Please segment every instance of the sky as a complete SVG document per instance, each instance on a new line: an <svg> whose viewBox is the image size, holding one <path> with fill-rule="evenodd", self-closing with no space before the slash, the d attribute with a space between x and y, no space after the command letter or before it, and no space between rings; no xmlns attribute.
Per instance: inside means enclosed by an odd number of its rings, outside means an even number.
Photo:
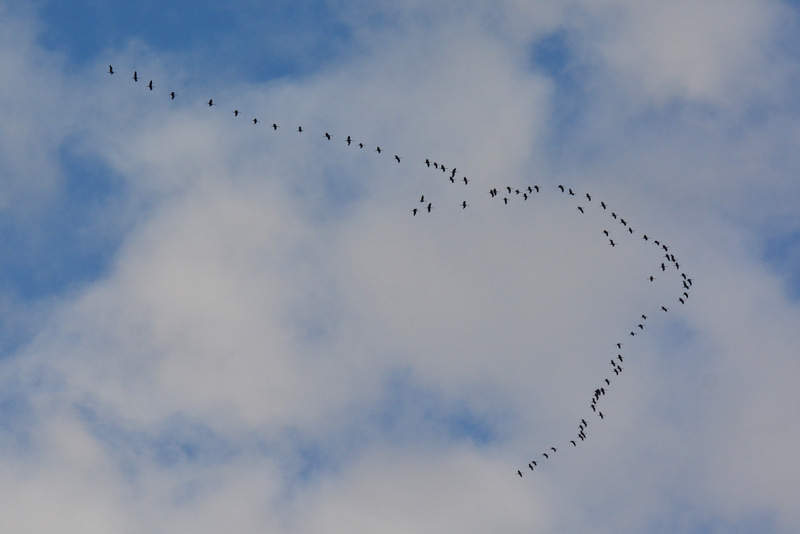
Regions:
<svg viewBox="0 0 800 534"><path fill-rule="evenodd" d="M151 533L355 533L796 533L800 528L800 463L796 462L800 411L800 179L800 7L790 1L471 0L297 0L290 2L0 1L0 498L5 528L12 532Z"/></svg>

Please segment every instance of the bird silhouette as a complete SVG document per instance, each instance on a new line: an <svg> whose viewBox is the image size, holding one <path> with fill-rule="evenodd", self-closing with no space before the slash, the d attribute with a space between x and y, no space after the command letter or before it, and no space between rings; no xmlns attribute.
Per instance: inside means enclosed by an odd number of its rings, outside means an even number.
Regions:
<svg viewBox="0 0 800 534"><path fill-rule="evenodd" d="M253 118L252 120L254 124L257 124L258 123L258 119L257 118Z"/></svg>
<svg viewBox="0 0 800 534"><path fill-rule="evenodd" d="M302 126L298 126L298 128L297 132L303 132Z"/></svg>
<svg viewBox="0 0 800 534"><path fill-rule="evenodd" d="M174 91L170 93L171 99L174 100L176 96L176 94Z"/></svg>
<svg viewBox="0 0 800 534"><path fill-rule="evenodd" d="M561 190L562 194L565 190L564 186L562 185L558 185L558 188Z"/></svg>
<svg viewBox="0 0 800 534"><path fill-rule="evenodd" d="M331 140L331 136L328 132L324 132L326 133L324 134L327 139L327 140Z"/></svg>
<svg viewBox="0 0 800 534"><path fill-rule="evenodd" d="M114 72L112 65L107 66L109 67L109 71L108 71L111 76L112 74L113 76Z"/></svg>
<svg viewBox="0 0 800 534"><path fill-rule="evenodd" d="M210 107L214 105L213 100L214 99L210 99L208 102L208 106Z"/></svg>
<svg viewBox="0 0 800 534"><path fill-rule="evenodd" d="M381 151L381 147L379 146L377 146L376 150L380 155Z"/></svg>
<svg viewBox="0 0 800 534"><path fill-rule="evenodd" d="M462 205L462 209L464 209L470 205L465 201L463 201L461 207Z"/></svg>
<svg viewBox="0 0 800 534"><path fill-rule="evenodd" d="M430 160L426 158L425 163L426 164L429 169L431 165L431 164Z"/></svg>
<svg viewBox="0 0 800 534"><path fill-rule="evenodd" d="M238 110L234 110L233 113L235 117L238 117L239 113L239 111Z"/></svg>
<svg viewBox="0 0 800 534"><path fill-rule="evenodd" d="M154 87L153 82L154 81L150 80L148 86L147 86L151 92L152 91Z"/></svg>
<svg viewBox="0 0 800 534"><path fill-rule="evenodd" d="M581 211L579 212L584 213L584 209L580 206L577 207L578 211Z"/></svg>
<svg viewBox="0 0 800 534"><path fill-rule="evenodd" d="M275 123L274 124L273 122L272 127L275 132L278 128L278 125Z"/></svg>
<svg viewBox="0 0 800 534"><path fill-rule="evenodd" d="M133 82L138 82L138 75L137 71L134 71L134 74L132 78L135 81Z"/></svg>
<svg viewBox="0 0 800 534"><path fill-rule="evenodd" d="M394 159L399 163L400 163L401 159L398 155L394 155Z"/></svg>
<svg viewBox="0 0 800 534"><path fill-rule="evenodd" d="M348 135L346 139L346 142L348 146L350 146L352 141L351 138L352 137Z"/></svg>

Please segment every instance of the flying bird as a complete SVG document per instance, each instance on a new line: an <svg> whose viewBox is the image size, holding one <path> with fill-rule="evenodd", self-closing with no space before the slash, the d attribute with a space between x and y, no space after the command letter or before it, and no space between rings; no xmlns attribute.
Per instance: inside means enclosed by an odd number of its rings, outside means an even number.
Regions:
<svg viewBox="0 0 800 534"><path fill-rule="evenodd" d="M210 107L214 105L213 103L213 99L210 99L208 102L208 106Z"/></svg>
<svg viewBox="0 0 800 534"><path fill-rule="evenodd" d="M134 71L134 74L132 78L135 82L138 82L138 76L137 71Z"/></svg>
<svg viewBox="0 0 800 534"><path fill-rule="evenodd" d="M257 124L258 123L258 119L257 118L253 118L252 120L254 124Z"/></svg>
<svg viewBox="0 0 800 534"><path fill-rule="evenodd" d="M298 130L296 131L300 132L304 131L302 130L302 126L298 126Z"/></svg>
<svg viewBox="0 0 800 534"><path fill-rule="evenodd" d="M272 127L275 132L278 128L278 125L275 123L274 124L273 122Z"/></svg>
<svg viewBox="0 0 800 534"><path fill-rule="evenodd" d="M584 209L580 206L577 207L578 211L581 211L579 212L584 213Z"/></svg>
<svg viewBox="0 0 800 534"><path fill-rule="evenodd" d="M176 95L176 94L174 91L170 93L171 99L174 100Z"/></svg>
<svg viewBox="0 0 800 534"><path fill-rule="evenodd" d="M565 190L564 186L562 185L558 185L558 188L561 190L562 194Z"/></svg>
<svg viewBox="0 0 800 534"><path fill-rule="evenodd" d="M324 134L327 139L327 140L331 140L331 136L328 132L324 132L326 133Z"/></svg>
<svg viewBox="0 0 800 534"><path fill-rule="evenodd" d="M380 146L377 146L376 150L379 154L381 153L381 149Z"/></svg>
<svg viewBox="0 0 800 534"><path fill-rule="evenodd" d="M109 74L111 75L115 74L114 73L112 65L109 65Z"/></svg>
<svg viewBox="0 0 800 534"><path fill-rule="evenodd" d="M465 201L463 201L462 204L462 209L464 209L468 206L470 205Z"/></svg>
<svg viewBox="0 0 800 534"><path fill-rule="evenodd" d="M401 159L398 155L394 155L394 159L399 163L400 163Z"/></svg>
<svg viewBox="0 0 800 534"><path fill-rule="evenodd" d="M352 137L348 135L346 139L347 145L350 146L352 141L351 138Z"/></svg>
<svg viewBox="0 0 800 534"><path fill-rule="evenodd" d="M154 87L153 85L153 81L151 80L150 79L148 86L147 86L151 92L152 91Z"/></svg>
<svg viewBox="0 0 800 534"><path fill-rule="evenodd" d="M238 117L239 113L239 111L238 110L234 110L233 113L235 117Z"/></svg>

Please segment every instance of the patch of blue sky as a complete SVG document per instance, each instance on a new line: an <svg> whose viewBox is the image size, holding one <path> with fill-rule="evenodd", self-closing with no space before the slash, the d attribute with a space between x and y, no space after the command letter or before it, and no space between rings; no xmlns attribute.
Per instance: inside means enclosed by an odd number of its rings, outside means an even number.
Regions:
<svg viewBox="0 0 800 534"><path fill-rule="evenodd" d="M229 76L238 81L259 82L281 77L304 75L315 71L338 56L350 54L353 50L350 28L340 21L327 2L320 0L299 0L292 2L229 2L222 0L183 1L166 3L153 0L143 0L139 2L82 0L63 2L52 0L42 4L39 14L43 26L40 41L48 49L64 53L76 64L96 61L99 54L112 50L124 50L130 42L139 41L158 55L182 59L191 63L190 70L203 73Z"/></svg>
<svg viewBox="0 0 800 534"><path fill-rule="evenodd" d="M552 99L549 150L554 155L559 155L559 148L564 146L564 139L576 134L582 125L582 113L588 105L588 95L584 84L587 72L574 55L571 49L568 31L561 29L534 43L529 56L531 69L548 77L554 83L554 91Z"/></svg>
<svg viewBox="0 0 800 534"><path fill-rule="evenodd" d="M61 150L59 155L64 175L63 188L45 210L28 220L13 218L0 221L0 242L3 250L14 252L0 255L0 290L4 295L23 300L36 300L59 294L96 279L106 270L119 243L118 228L108 224L101 224L106 214L113 211L113 203L121 199L121 181L115 180L112 172L97 159L81 156L66 145Z"/></svg>
<svg viewBox="0 0 800 534"><path fill-rule="evenodd" d="M793 232L773 234L764 238L763 260L784 280L786 296L795 301L800 300L800 231L791 231Z"/></svg>
<svg viewBox="0 0 800 534"><path fill-rule="evenodd" d="M152 465L161 470L177 469L188 465L211 466L227 463L242 453L242 445L222 436L206 425L183 415L175 414L154 425L139 427L125 423L113 414L105 413L86 404L77 407L81 422L114 461L120 473L130 480L134 480L143 466Z"/></svg>
<svg viewBox="0 0 800 534"><path fill-rule="evenodd" d="M386 394L376 415L381 427L389 434L406 434L399 440L406 440L410 437L428 435L456 442L468 442L477 446L487 446L497 441L500 437L497 425L498 421L490 414L478 413L467 400L448 398L414 380L410 373L399 371L392 374L387 381L385 387Z"/></svg>
<svg viewBox="0 0 800 534"><path fill-rule="evenodd" d="M768 534L781 532L774 514L767 511L755 512L744 515L738 519L718 517L709 517L708 512L692 506L679 504L674 507L668 508L665 514L658 518L652 520L646 531L651 534L682 532L689 534Z"/></svg>

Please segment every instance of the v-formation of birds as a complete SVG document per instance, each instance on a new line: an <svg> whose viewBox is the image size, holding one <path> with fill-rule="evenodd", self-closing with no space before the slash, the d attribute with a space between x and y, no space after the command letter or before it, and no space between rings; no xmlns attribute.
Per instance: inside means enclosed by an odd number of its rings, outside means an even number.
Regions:
<svg viewBox="0 0 800 534"><path fill-rule="evenodd" d="M658 247L663 253L662 259L648 279L651 283L662 273L674 269L680 274L678 281L682 284L674 301L658 305L656 313L665 313L673 303L686 304L694 280L683 272L677 259L668 246L658 239L636 231L628 221L602 201L598 201L589 193L576 193L573 189L563 185L557 185L554 189L562 195L575 199L575 212L583 216L590 207L608 213L610 225L601 231L609 246L615 248L626 239L636 238L642 242ZM606 376L599 380L586 405L587 412L576 424L576 433L567 440L552 445L540 452L523 467L516 471L516 476L523 477L528 470L532 472L542 467L542 462L549 461L563 448L576 448L588 440L590 435L590 419L593 427L607 417L602 410L602 400L610 391L624 370L623 364L630 355L625 353L624 343L621 339L609 351L610 368ZM514 202L527 202L545 190L546 186L533 184L522 187L507 186L489 189L487 193L491 199L504 205ZM451 184L468 185L472 180L466 176L459 177L457 168L426 158L421 164L444 175ZM412 216L425 213L430 214L436 206L422 193L410 209ZM633 326L623 337L636 336L645 330L650 312L642 314L632 322ZM366 143L356 141L349 135L344 138L346 145L363 149L367 147ZM392 160L399 164L403 162L403 156L394 154ZM332 142L334 135L327 131L321 136ZM135 82L143 80L135 70L131 79ZM463 210L470 206L465 199L457 206ZM373 151L380 155L387 151L376 145ZM269 126L274 132L281 128L278 124L272 122ZM210 108L218 104L210 97L206 104ZM150 79L145 86L151 92L155 86ZM169 91L170 100L175 100L177 95L175 91ZM242 114L237 108L231 111L235 118ZM256 116L250 120L256 125L262 122ZM308 132L301 126L297 126L296 133ZM108 73L112 75L117 72L109 64Z"/></svg>

